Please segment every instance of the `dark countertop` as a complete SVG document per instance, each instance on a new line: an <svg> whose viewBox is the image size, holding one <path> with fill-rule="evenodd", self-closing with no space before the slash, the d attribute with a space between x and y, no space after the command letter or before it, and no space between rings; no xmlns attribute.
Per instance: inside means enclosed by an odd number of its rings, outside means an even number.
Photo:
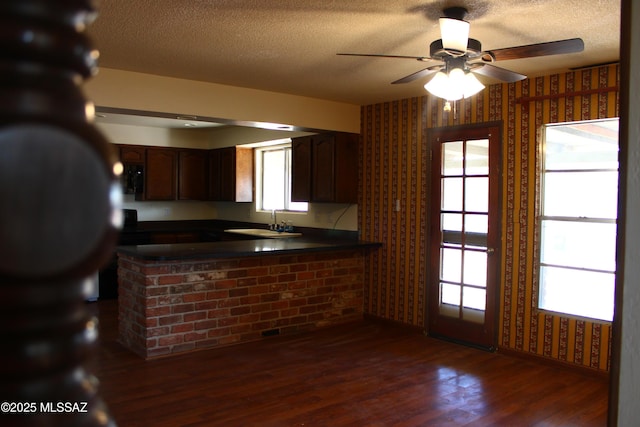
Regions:
<svg viewBox="0 0 640 427"><path fill-rule="evenodd" d="M158 244L125 246L118 246L117 252L129 256L146 260L156 260L161 261L215 258L229 258L278 254L292 254L327 251L376 248L381 247L382 243L362 241L351 239L338 239L294 237L283 239L262 239L195 243Z"/></svg>

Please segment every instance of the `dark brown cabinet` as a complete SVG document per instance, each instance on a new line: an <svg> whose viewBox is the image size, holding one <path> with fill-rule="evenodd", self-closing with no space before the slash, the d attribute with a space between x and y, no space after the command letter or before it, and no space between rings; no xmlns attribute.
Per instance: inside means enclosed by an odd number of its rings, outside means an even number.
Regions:
<svg viewBox="0 0 640 427"><path fill-rule="evenodd" d="M216 149L209 151L209 200L218 201L253 202L253 150L247 148L227 147L229 148Z"/></svg>
<svg viewBox="0 0 640 427"><path fill-rule="evenodd" d="M177 172L177 153L174 149L168 148L147 147L145 155L145 178L144 200L175 200L177 188L176 186Z"/></svg>
<svg viewBox="0 0 640 427"><path fill-rule="evenodd" d="M326 133L294 139L292 145L292 201L300 201L342 203L357 203L358 165L358 135L345 133Z"/></svg>
<svg viewBox="0 0 640 427"><path fill-rule="evenodd" d="M122 190L124 194L134 194L138 197L142 197L144 189L144 173L145 151L144 147L136 146L123 145L119 147L119 157L123 167L123 171L121 177Z"/></svg>
<svg viewBox="0 0 640 427"><path fill-rule="evenodd" d="M312 136L304 136L306 137L294 138L292 141L292 154L291 177L291 201L311 201L311 152Z"/></svg>
<svg viewBox="0 0 640 427"><path fill-rule="evenodd" d="M188 149L178 151L178 200L206 200L208 197L208 189L207 185L208 179L208 158L206 150Z"/></svg>
<svg viewBox="0 0 640 427"><path fill-rule="evenodd" d="M124 167L122 182L124 194L136 194L136 200L158 201L181 200L202 200L244 202L252 202L254 191L254 149L233 147L210 150L122 145L119 147L120 159Z"/></svg>

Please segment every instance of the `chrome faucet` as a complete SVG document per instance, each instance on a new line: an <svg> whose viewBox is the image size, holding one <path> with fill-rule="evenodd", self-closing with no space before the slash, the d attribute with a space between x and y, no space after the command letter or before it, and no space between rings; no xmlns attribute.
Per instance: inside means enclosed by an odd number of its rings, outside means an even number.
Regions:
<svg viewBox="0 0 640 427"><path fill-rule="evenodd" d="M271 222L269 225L269 229L275 231L277 228L277 224L276 211L277 210L273 209L271 215Z"/></svg>

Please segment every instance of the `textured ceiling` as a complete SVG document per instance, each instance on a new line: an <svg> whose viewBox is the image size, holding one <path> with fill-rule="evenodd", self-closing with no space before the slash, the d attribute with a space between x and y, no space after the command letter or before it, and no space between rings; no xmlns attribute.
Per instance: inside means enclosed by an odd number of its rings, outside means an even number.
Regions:
<svg viewBox="0 0 640 427"><path fill-rule="evenodd" d="M412 60L335 56L340 52L428 56L428 43L440 37L437 19L445 6L465 6L469 11L470 37L480 40L485 50L578 37L584 39L585 49L582 53L496 62L498 66L532 76L619 60L619 0L414 0L100 0L98 19L88 30L101 54L99 65L105 67L259 89L363 105L423 95L427 78L400 85L389 83L430 65ZM480 80L487 84L496 82L481 76Z"/></svg>

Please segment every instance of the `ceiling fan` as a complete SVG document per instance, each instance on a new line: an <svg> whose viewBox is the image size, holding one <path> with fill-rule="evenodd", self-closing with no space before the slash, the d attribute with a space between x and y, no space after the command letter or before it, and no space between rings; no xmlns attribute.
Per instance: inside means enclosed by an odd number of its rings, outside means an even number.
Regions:
<svg viewBox="0 0 640 427"><path fill-rule="evenodd" d="M483 89L484 85L475 78L471 72L509 83L525 79L526 75L492 65L496 61L527 58L550 55L565 54L581 52L585 47L582 39L576 38L483 51L480 41L468 37L470 24L464 20L468 10L463 7L448 7L443 10L444 17L439 18L441 38L431 42L429 56L416 56L346 53L340 53L336 55L411 59L423 62L437 61L439 63L418 71L392 82L392 84L407 83L437 72L435 77L425 85L425 89L437 96L452 101L473 95Z"/></svg>

